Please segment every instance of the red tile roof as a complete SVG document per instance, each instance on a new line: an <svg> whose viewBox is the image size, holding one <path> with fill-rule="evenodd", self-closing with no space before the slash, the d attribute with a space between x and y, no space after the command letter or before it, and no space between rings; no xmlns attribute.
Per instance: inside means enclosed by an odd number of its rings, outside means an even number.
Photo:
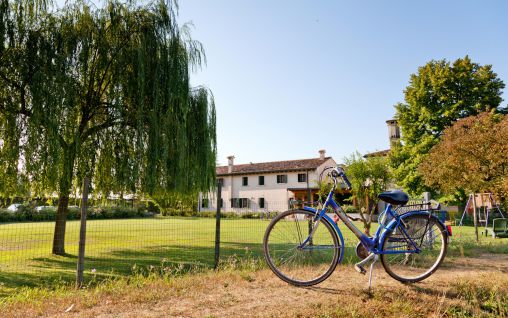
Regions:
<svg viewBox="0 0 508 318"><path fill-rule="evenodd" d="M284 161L257 163L234 165L233 168L232 173L228 173L228 166L220 166L216 168L216 173L218 176L229 175L252 174L257 173L270 173L286 171L301 171L314 170L316 169L327 160L332 157L325 157L325 159L323 160L319 158Z"/></svg>
<svg viewBox="0 0 508 318"><path fill-rule="evenodd" d="M384 157L389 155L390 149L388 149L386 150L378 151L365 154L363 157L365 158L372 157Z"/></svg>

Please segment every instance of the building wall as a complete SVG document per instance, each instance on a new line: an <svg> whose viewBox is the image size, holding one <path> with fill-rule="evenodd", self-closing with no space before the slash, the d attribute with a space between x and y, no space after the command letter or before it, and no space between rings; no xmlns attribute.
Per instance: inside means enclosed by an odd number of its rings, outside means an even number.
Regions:
<svg viewBox="0 0 508 318"><path fill-rule="evenodd" d="M307 182L298 182L298 174L302 173L307 175L307 171L295 171L293 172L283 172L258 174L223 176L217 177L223 179L222 195L223 203L223 211L245 212L250 211L284 211L288 209L288 203L289 199L294 197L293 193L287 188L307 188ZM319 174L325 167L337 165L333 159L329 159L316 169L308 172L309 188L316 188ZM211 193L201 196L201 200L208 197L208 207L203 207L200 202L200 211L216 211L216 193ZM250 208L231 208L231 198L247 198L250 202ZM283 175L287 175L287 183L277 183L277 175ZM264 198L265 202L265 208L259 208L259 198ZM258 176L264 176L264 185L259 185ZM243 182L244 177L248 177L248 185L244 187Z"/></svg>

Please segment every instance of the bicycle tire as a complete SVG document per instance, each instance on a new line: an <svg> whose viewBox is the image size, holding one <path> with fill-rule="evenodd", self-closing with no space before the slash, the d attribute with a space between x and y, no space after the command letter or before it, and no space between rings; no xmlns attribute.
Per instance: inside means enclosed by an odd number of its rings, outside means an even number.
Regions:
<svg viewBox="0 0 508 318"><path fill-rule="evenodd" d="M438 219L434 216L422 214L416 214L405 217L401 215L401 222L409 235L421 251L420 253L380 254L381 262L386 272L393 278L404 283L412 283L421 281L427 278L437 270L446 256L448 240L448 234L446 229ZM397 248L410 250L414 247L407 241L407 236L402 230L400 226L394 230L387 234L382 244L382 252L395 251ZM433 248L439 246L439 251ZM423 227L423 233L420 232Z"/></svg>
<svg viewBox="0 0 508 318"><path fill-rule="evenodd" d="M327 266L322 264L303 264L301 269L283 269L283 264L277 264L277 260L271 255L275 253L275 246L283 244L275 239L280 238L275 235L275 230L293 217L297 224L298 215L305 216L312 220L315 214L311 212L303 210L290 210L282 213L275 217L268 226L263 239L263 246L265 259L270 268L279 278L288 283L297 286L312 286L320 283L329 277L335 269L338 263L341 248L337 234L331 224L323 218L320 219L318 227L312 239L326 242L327 239L333 242L333 247L328 249L331 251L327 256L331 256L328 263L328 267L320 274L310 279L306 278L292 276L288 274L292 270L296 272L300 271L302 275L320 267ZM290 245L298 243L287 243ZM319 251L320 247L314 250ZM322 246L314 244L313 246Z"/></svg>

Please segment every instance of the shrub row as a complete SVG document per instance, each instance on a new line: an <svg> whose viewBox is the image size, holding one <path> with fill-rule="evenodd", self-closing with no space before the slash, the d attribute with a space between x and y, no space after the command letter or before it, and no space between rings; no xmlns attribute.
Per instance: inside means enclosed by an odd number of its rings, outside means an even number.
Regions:
<svg viewBox="0 0 508 318"><path fill-rule="evenodd" d="M221 218L235 218L250 219L271 218L275 217L278 213L279 212L248 212L244 213L228 212L221 212ZM201 212L197 215L200 217L211 218L215 218L217 213L213 212Z"/></svg>
<svg viewBox="0 0 508 318"><path fill-rule="evenodd" d="M272 218L276 216L279 212L248 212L244 213L228 212L221 212L221 218L234 218L251 219L268 218ZM161 213L164 216L173 216L192 217L216 218L216 212L212 211L201 212L187 211L166 211Z"/></svg>
<svg viewBox="0 0 508 318"><path fill-rule="evenodd" d="M56 207L49 207L42 209L44 210L37 211L32 207L23 205L18 208L18 211L10 211L6 209L0 209L0 223L11 222L36 221L54 221L56 218ZM142 208L136 208L115 206L113 207L92 207L87 210L87 219L119 219L126 218L149 217L155 215L151 212L149 212ZM80 219L80 208L69 208L67 216L67 220L76 220Z"/></svg>

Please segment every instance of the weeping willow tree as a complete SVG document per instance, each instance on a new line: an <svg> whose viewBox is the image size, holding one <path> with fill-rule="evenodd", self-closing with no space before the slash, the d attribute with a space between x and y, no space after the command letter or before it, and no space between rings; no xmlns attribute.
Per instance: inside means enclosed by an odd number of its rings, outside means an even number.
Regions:
<svg viewBox="0 0 508 318"><path fill-rule="evenodd" d="M57 193L59 197L52 252L60 255L65 253L64 244L67 208L70 194L85 176L92 177L93 192L106 197L112 193L140 193L156 197L163 197L172 193L190 193L209 189L214 179L216 150L214 102L209 90L201 87L190 87L189 74L204 63L204 53L201 44L191 39L187 26L179 27L176 22L175 3L161 1L142 6L132 1L124 3L113 0L98 8L84 0L69 4L59 10L48 8L45 2L0 0L0 180L0 195L9 195L23 190L23 185L29 183L32 196Z"/></svg>

